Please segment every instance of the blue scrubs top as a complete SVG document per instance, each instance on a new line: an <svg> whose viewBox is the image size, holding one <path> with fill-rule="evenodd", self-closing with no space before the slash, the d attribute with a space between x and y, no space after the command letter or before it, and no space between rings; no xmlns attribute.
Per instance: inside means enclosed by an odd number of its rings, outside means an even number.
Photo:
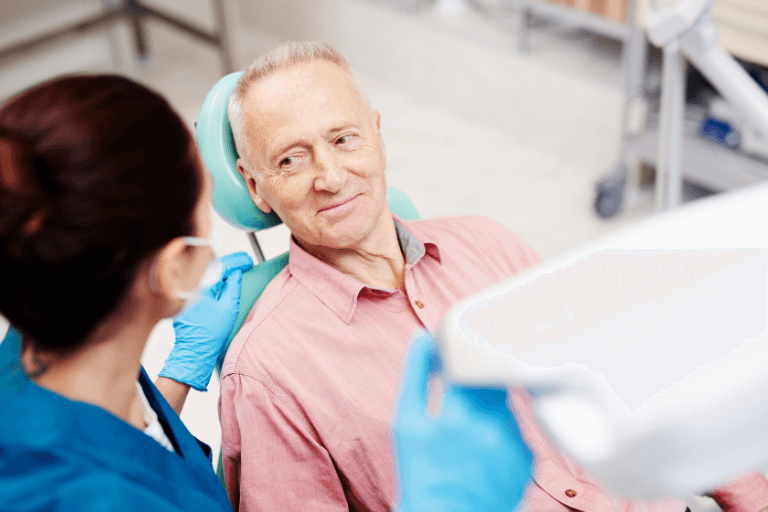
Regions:
<svg viewBox="0 0 768 512"><path fill-rule="evenodd" d="M172 453L146 434L108 412L95 406L70 400L36 385L25 376L18 359L20 338L13 329L0 347L0 511L135 511L139 512L232 511L225 491L212 469L210 448L193 437L149 379L142 367L139 381L176 451Z"/></svg>

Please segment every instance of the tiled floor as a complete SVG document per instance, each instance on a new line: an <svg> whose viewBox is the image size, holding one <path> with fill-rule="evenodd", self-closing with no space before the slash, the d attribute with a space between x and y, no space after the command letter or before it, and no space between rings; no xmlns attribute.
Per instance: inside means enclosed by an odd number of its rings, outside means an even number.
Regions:
<svg viewBox="0 0 768 512"><path fill-rule="evenodd" d="M608 168L587 166L566 158L558 146L545 151L521 141L517 132L500 130L498 125L487 125L416 98L406 90L396 90L364 75L360 77L374 107L381 112L383 133L387 149L389 184L408 193L423 217L472 214L492 217L522 235L543 257L550 257L647 215L652 211L650 195L640 196L629 210L606 222L593 214L594 183ZM149 61L126 71L164 93L192 126L204 96L221 74L217 55L160 26L149 29L154 54ZM622 73L617 45L582 33L549 27L532 33L531 55L518 59L522 63L531 61L569 77L599 85L612 99L604 104L618 120ZM218 456L220 431L216 411L218 384L214 378L207 393L192 392L182 417L193 433L211 445ZM157 326L144 354L144 363L151 376L157 374L174 338L169 320ZM235 29L242 61L247 63L274 40L238 25ZM435 25L459 38L489 31L480 18L470 16L462 21L433 18ZM287 249L288 232L281 226L259 236L268 258ZM222 231L226 251L251 250L245 236L216 216L216 225ZM596 130L595 134L620 140L613 126L588 127L588 113L563 113L563 122ZM420 22L428 24L435 13L420 14ZM599 98L584 98L585 104L601 102ZM501 22L493 30L512 30ZM537 130L560 129L554 126L536 126ZM404 23L410 23L405 14L395 13ZM584 115L585 120L564 118L575 115ZM542 117L557 118L551 111Z"/></svg>

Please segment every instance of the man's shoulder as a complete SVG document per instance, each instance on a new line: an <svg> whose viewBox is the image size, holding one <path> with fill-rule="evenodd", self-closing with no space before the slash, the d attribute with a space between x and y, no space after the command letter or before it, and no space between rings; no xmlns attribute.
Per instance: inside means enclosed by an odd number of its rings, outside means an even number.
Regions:
<svg viewBox="0 0 768 512"><path fill-rule="evenodd" d="M510 252L519 252L527 256L532 250L522 238L497 221L481 216L452 216L416 221L408 221L404 224L416 237L426 241L433 242L441 249L454 250L459 247L464 251L487 253L497 251Z"/></svg>
<svg viewBox="0 0 768 512"><path fill-rule="evenodd" d="M542 259L521 237L498 222L482 216L456 216L418 221L406 221L405 226L417 237L426 242L433 242L438 248L442 257L461 265L470 264L477 266L493 268L505 275L517 273L539 263Z"/></svg>
<svg viewBox="0 0 768 512"><path fill-rule="evenodd" d="M482 238L490 233L495 234L505 234L513 236L517 236L500 223L486 217L480 216L447 216L438 218L403 221L407 228L417 234L422 233L426 235L437 236L443 236L453 238L459 237L464 238Z"/></svg>
<svg viewBox="0 0 768 512"><path fill-rule="evenodd" d="M291 276L286 266L268 283L255 302L251 310L235 336L227 352L222 369L222 378L226 373L230 373L242 363L243 350L247 350L252 338L254 343L258 343L258 339L253 336L254 332L261 326L270 319L270 315L286 298L290 298L291 292L297 283Z"/></svg>
<svg viewBox="0 0 768 512"><path fill-rule="evenodd" d="M290 273L290 265L283 269L271 280L257 300L232 342L225 358L221 373L222 377L232 373L241 373L260 374L270 367L275 368L272 363L297 349L297 344L305 337L306 329L312 324L322 320L317 317L318 299ZM303 314L309 308L313 309L313 315Z"/></svg>

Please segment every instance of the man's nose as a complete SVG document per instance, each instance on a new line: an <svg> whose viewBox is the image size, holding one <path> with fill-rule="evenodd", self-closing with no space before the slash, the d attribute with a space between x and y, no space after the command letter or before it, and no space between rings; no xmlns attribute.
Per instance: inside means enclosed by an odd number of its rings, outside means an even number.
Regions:
<svg viewBox="0 0 768 512"><path fill-rule="evenodd" d="M347 171L343 164L331 148L318 148L315 153L316 175L314 182L314 188L318 191L326 191L332 193L336 193L342 190L347 180Z"/></svg>

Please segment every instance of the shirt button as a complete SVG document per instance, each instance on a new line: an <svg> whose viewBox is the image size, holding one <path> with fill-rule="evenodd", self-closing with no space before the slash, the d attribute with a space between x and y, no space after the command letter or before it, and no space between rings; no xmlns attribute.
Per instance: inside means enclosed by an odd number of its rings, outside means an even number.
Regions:
<svg viewBox="0 0 768 512"><path fill-rule="evenodd" d="M416 300L415 303L415 304L419 309L423 309L424 305L421 301Z"/></svg>
<svg viewBox="0 0 768 512"><path fill-rule="evenodd" d="M575 490L571 489L567 489L565 492L566 496L572 498L576 496L577 494L577 492Z"/></svg>

